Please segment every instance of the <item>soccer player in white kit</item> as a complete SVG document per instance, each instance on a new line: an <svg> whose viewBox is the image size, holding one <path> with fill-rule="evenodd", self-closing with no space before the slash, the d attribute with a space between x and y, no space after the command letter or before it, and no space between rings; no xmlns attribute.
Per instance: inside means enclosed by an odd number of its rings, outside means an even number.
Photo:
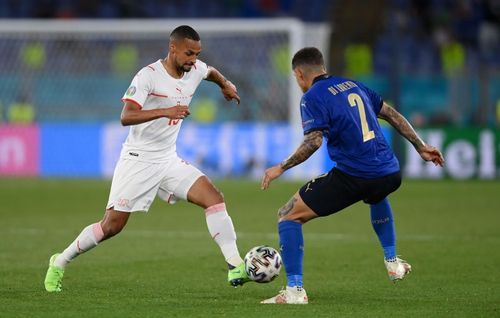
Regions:
<svg viewBox="0 0 500 318"><path fill-rule="evenodd" d="M184 199L205 209L206 221L211 236L219 246L229 267L228 278L229 284L236 287L248 281L236 242L236 236L232 221L227 212L223 196L203 173L177 156L176 149L176 142L180 127L184 119L190 114L188 106L198 85L204 79L217 84L226 100L235 99L239 104L240 100L235 86L214 68L197 59L201 51L200 37L194 29L188 26L179 26L170 34L169 49L167 57L145 67L137 73L123 98L124 105L121 116L121 123L125 126L131 126L114 173L109 199L103 219L99 222L87 226L63 252L55 254L50 258L49 265L44 283L48 292L60 292L62 288L62 280L66 265L79 255L93 248L103 241L119 233L125 226L131 213L138 211L147 212L156 195L170 203L178 199Z"/></svg>

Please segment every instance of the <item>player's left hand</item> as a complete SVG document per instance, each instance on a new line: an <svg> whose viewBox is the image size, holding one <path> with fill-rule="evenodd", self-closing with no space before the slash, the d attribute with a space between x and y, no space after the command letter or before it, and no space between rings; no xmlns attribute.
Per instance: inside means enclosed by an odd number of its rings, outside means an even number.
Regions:
<svg viewBox="0 0 500 318"><path fill-rule="evenodd" d="M424 145L424 146L417 150L423 160L427 161L431 161L433 162L435 166L439 166L443 167L445 161L443 156L441 152L436 148L432 146L428 145Z"/></svg>
<svg viewBox="0 0 500 318"><path fill-rule="evenodd" d="M272 180L276 179L277 178L282 175L284 171L282 168L280 164L279 164L267 169L265 172L261 182L261 188L262 190L266 190L269 186Z"/></svg>
<svg viewBox="0 0 500 318"><path fill-rule="evenodd" d="M229 101L233 99L235 99L238 105L239 103L240 105L240 98L237 92L236 86L231 82L228 80L227 79L223 86L221 89L223 95L226 100Z"/></svg>

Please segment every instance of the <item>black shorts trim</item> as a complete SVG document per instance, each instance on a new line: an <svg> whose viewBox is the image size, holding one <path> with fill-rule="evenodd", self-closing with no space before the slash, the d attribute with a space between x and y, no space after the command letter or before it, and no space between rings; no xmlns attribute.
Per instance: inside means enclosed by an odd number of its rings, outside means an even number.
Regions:
<svg viewBox="0 0 500 318"><path fill-rule="evenodd" d="M299 193L305 204L320 216L326 216L337 212L361 200L368 204L374 204L381 201L391 193L398 189L401 184L401 175L400 171L379 178L371 179L365 179L352 176L334 167L330 172L312 179L299 189Z"/></svg>

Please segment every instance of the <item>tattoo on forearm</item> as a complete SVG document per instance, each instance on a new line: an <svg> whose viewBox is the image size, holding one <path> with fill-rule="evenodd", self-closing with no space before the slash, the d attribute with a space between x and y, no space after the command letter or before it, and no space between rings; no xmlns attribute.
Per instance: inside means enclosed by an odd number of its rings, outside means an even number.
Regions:
<svg viewBox="0 0 500 318"><path fill-rule="evenodd" d="M320 131L314 131L304 136L304 140L294 153L280 164L282 169L286 170L291 168L301 163L310 157L321 145L323 137L323 133Z"/></svg>
<svg viewBox="0 0 500 318"><path fill-rule="evenodd" d="M391 125L417 149L425 145L424 141L420 138L411 125L403 116L392 107L389 106L385 108L388 110L384 113L383 118L387 120Z"/></svg>
<svg viewBox="0 0 500 318"><path fill-rule="evenodd" d="M294 203L298 200L294 197L292 197L287 203L278 210L278 217L282 218L290 213L294 206Z"/></svg>

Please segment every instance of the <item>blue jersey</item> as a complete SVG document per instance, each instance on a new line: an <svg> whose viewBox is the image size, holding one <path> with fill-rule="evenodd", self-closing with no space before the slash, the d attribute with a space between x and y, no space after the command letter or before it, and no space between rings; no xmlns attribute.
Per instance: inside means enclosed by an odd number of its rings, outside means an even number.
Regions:
<svg viewBox="0 0 500 318"><path fill-rule="evenodd" d="M304 134L314 131L322 131L324 136L327 140L327 147L330 158L335 162L338 169L350 175L368 179L381 177L399 171L399 165L398 161L382 133L377 117L383 104L381 96L369 89L359 82L343 78L325 75L316 78L310 88L303 96L301 102L301 112Z"/></svg>

